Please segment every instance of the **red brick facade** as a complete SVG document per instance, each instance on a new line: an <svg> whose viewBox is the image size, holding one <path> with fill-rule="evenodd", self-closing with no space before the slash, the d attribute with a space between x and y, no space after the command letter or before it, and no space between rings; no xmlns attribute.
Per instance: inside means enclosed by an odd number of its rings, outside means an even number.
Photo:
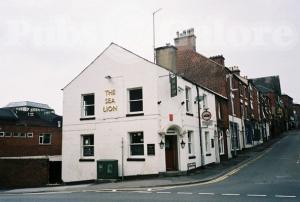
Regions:
<svg viewBox="0 0 300 202"><path fill-rule="evenodd" d="M57 127L35 126L19 126L14 124L2 123L0 121L0 128L1 128L0 132L21 133L27 134L28 133L33 133L33 137L14 137L13 134L9 137L0 137L0 157L5 157L28 156L36 156L57 155L61 155L62 135L62 129ZM39 134L47 133L51 134L51 144L39 144Z"/></svg>

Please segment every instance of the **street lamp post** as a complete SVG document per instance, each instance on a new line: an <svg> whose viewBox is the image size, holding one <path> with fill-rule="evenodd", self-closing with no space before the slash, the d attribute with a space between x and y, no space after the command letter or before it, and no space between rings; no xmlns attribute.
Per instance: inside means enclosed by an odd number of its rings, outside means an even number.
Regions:
<svg viewBox="0 0 300 202"><path fill-rule="evenodd" d="M153 13L153 44L154 58L154 63L156 63L156 59L155 46L155 14L161 10L161 8L160 8L154 12Z"/></svg>

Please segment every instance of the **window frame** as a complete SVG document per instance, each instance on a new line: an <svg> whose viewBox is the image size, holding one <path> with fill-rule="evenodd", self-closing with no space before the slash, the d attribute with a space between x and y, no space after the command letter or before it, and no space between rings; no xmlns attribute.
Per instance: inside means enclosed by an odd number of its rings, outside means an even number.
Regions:
<svg viewBox="0 0 300 202"><path fill-rule="evenodd" d="M4 132L4 137L12 137L12 132ZM10 135L5 135L8 134Z"/></svg>
<svg viewBox="0 0 300 202"><path fill-rule="evenodd" d="M127 108L128 114L136 114L143 113L144 111L144 100L143 87L136 87L132 88L128 88L127 91ZM133 90L138 90L136 89L141 89L142 94L142 98L140 99L134 100L130 100L130 91ZM142 103L142 110L140 111L131 111L131 110L130 106L131 102L138 102L136 101L141 101Z"/></svg>
<svg viewBox="0 0 300 202"><path fill-rule="evenodd" d="M217 102L217 107L218 113L217 111L218 115L218 119L221 120L222 119L222 115L221 111L222 107L221 109L221 103L219 102Z"/></svg>
<svg viewBox="0 0 300 202"><path fill-rule="evenodd" d="M193 145L194 139L194 131L190 131L192 130L188 131L187 135L188 141L188 152L189 156L193 156L195 154L194 149L194 143Z"/></svg>
<svg viewBox="0 0 300 202"><path fill-rule="evenodd" d="M185 86L185 102L186 102L185 104L186 108L186 112L188 113L192 113L192 97L191 88L189 86Z"/></svg>
<svg viewBox="0 0 300 202"><path fill-rule="evenodd" d="M129 143L129 156L132 157L144 157L145 155L145 148L144 133L143 131L130 131L129 133L128 131ZM132 139L131 135L135 134L139 134L137 133L141 133L142 135L143 142L141 143L132 143ZM142 155L138 154L137 155L133 154L132 155L132 151L131 147L134 146L138 146L141 145L143 146L143 153Z"/></svg>
<svg viewBox="0 0 300 202"><path fill-rule="evenodd" d="M39 136L39 145L51 145L52 143L52 134L50 133L41 133ZM49 142L50 143L44 143L44 135L50 135ZM42 142L41 140L42 137Z"/></svg>
<svg viewBox="0 0 300 202"><path fill-rule="evenodd" d="M205 136L205 148L206 154L211 154L211 150L210 143L211 145L210 135L209 131L206 131L204 132Z"/></svg>
<svg viewBox="0 0 300 202"><path fill-rule="evenodd" d="M81 94L81 116L82 118L86 118L95 117L95 95L94 93L89 93L85 94ZM91 96L89 95L93 95L94 99L94 101L93 99L94 103L93 104L85 105L84 98L86 96ZM85 115L86 113L85 114L86 110L86 107L90 107L93 106L94 108L93 115Z"/></svg>
<svg viewBox="0 0 300 202"><path fill-rule="evenodd" d="M5 132L1 131L0 133L0 137L4 137Z"/></svg>
<svg viewBox="0 0 300 202"><path fill-rule="evenodd" d="M225 147L224 136L223 131L219 131L219 151L220 155L224 155L225 153Z"/></svg>
<svg viewBox="0 0 300 202"><path fill-rule="evenodd" d="M28 132L27 134L26 132L26 137L29 138L33 138L33 132ZM31 134L31 136L28 135Z"/></svg>
<svg viewBox="0 0 300 202"><path fill-rule="evenodd" d="M203 109L208 109L208 105L207 96L206 94L203 94Z"/></svg>
<svg viewBox="0 0 300 202"><path fill-rule="evenodd" d="M81 147L81 158L85 159L89 159L92 158L92 160L95 156L95 138L94 134L81 134L81 140L80 138L81 144L80 143ZM86 136L90 136L93 137L93 144L84 144L84 139L85 141L84 137ZM92 147L93 149L93 155L85 155L84 150L85 147ZM90 141L91 143L91 140Z"/></svg>

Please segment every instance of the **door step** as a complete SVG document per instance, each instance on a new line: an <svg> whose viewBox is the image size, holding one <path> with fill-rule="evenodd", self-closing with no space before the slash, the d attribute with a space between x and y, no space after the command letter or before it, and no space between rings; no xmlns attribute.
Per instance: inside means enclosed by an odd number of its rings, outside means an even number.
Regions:
<svg viewBox="0 0 300 202"><path fill-rule="evenodd" d="M171 177L180 176L187 175L187 172L185 171L166 171L168 172L163 172L159 173L159 176L167 177Z"/></svg>

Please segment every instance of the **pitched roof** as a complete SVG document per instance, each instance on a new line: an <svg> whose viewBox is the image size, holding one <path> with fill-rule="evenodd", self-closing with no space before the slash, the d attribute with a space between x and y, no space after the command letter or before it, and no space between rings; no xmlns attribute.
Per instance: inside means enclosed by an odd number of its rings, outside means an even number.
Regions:
<svg viewBox="0 0 300 202"><path fill-rule="evenodd" d="M104 49L92 62L88 65L72 80L61 90L63 90L68 86L78 77L91 65L99 58L101 57L103 53L107 50L113 45L114 45L124 50L129 53L134 55L137 57L138 57L146 62L151 63L170 72L172 71L164 67L154 63L143 57L121 46L117 44L112 42L109 46ZM179 75L181 78L196 85L197 85L202 88L222 98L227 99L227 97L220 94L212 89L205 87L198 82L194 81L193 80L189 78L184 75ZM218 65L220 65L212 60L211 61L213 62Z"/></svg>
<svg viewBox="0 0 300 202"><path fill-rule="evenodd" d="M275 93L281 95L281 89L280 80L279 76L269 76L267 77L263 77L251 79L251 80L258 90L264 93L270 93L268 92Z"/></svg>
<svg viewBox="0 0 300 202"><path fill-rule="evenodd" d="M176 67L179 75L181 75L186 78L200 85L205 86L210 89L225 97L227 97L226 89L222 86L219 85L215 80L208 76L206 77L203 76L203 71L199 71L201 67L202 68L209 69L211 74L218 75L231 72L228 68L220 64L219 64L211 59L204 56L192 50L186 50L178 49L177 52L177 62Z"/></svg>

